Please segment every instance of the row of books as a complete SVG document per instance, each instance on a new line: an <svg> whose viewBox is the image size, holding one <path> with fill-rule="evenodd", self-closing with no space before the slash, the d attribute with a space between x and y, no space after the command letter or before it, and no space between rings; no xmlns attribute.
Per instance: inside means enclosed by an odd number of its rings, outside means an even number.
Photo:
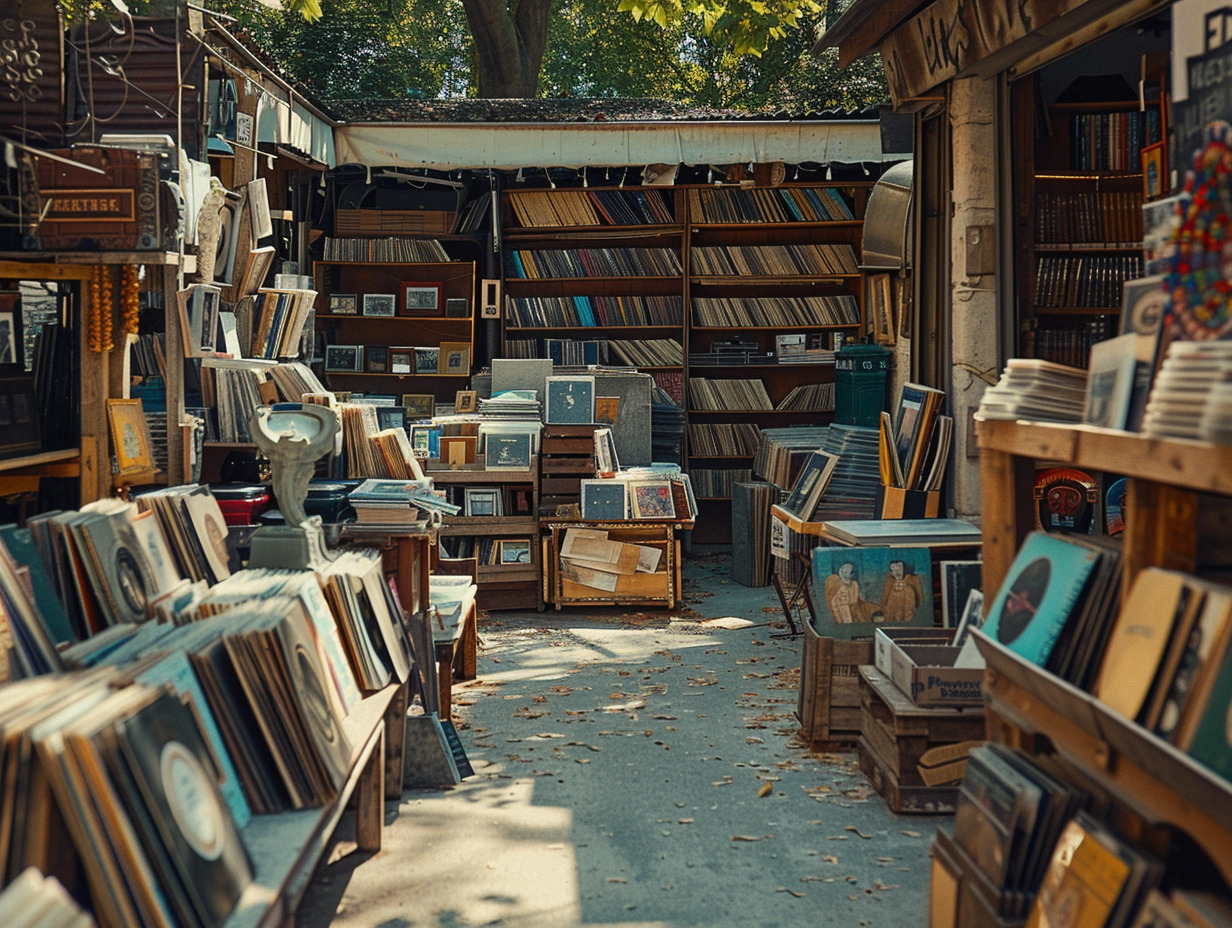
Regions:
<svg viewBox="0 0 1232 928"><path fill-rule="evenodd" d="M323 395L326 389L309 367L301 362L285 362L218 358L205 360L201 372L202 397L207 409L214 411L208 439L226 442L251 442L248 421L257 406L279 401L299 402L307 395Z"/></svg>
<svg viewBox="0 0 1232 928"><path fill-rule="evenodd" d="M718 188L692 188L687 191L691 222L711 223L818 222L852 220L854 215L848 203L836 189L831 187L781 187L773 188L757 187L749 188L722 187Z"/></svg>
<svg viewBox="0 0 1232 928"><path fill-rule="evenodd" d="M683 321L683 300L679 295L661 296L629 296L571 296L509 297L506 302L506 320L511 327L672 326L680 326Z"/></svg>
<svg viewBox="0 0 1232 928"><path fill-rule="evenodd" d="M395 263L443 263L451 260L441 243L434 239L401 237L377 238L339 238L326 236L323 249L323 261Z"/></svg>
<svg viewBox="0 0 1232 928"><path fill-rule="evenodd" d="M695 297L692 301L693 325L709 327L748 327L848 326L859 324L859 304L855 295L846 295L798 297L739 296L717 297Z"/></svg>
<svg viewBox="0 0 1232 928"><path fill-rule="evenodd" d="M785 411L834 411L836 400L835 384L831 382L821 383L803 384L792 388L776 406L776 410Z"/></svg>
<svg viewBox="0 0 1232 928"><path fill-rule="evenodd" d="M676 339L614 339L606 342L611 358L616 362L639 367L680 367L684 361L684 352L681 343Z"/></svg>
<svg viewBox="0 0 1232 928"><path fill-rule="evenodd" d="M525 228L614 225L671 224L675 222L668 195L665 191L630 188L510 192L506 195L520 225Z"/></svg>
<svg viewBox="0 0 1232 928"><path fill-rule="evenodd" d="M1049 308L1080 307L1117 307L1121 305L1122 289L1125 282L1142 277L1142 255L1044 255L1037 256L1035 306Z"/></svg>
<svg viewBox="0 0 1232 928"><path fill-rule="evenodd" d="M695 423L688 426L689 447L691 455L710 456L752 456L756 454L761 437L761 429L755 423Z"/></svg>
<svg viewBox="0 0 1232 928"><path fill-rule="evenodd" d="M761 276L784 277L800 275L822 276L829 275L852 275L860 273L854 249L848 244L810 243L806 244L693 246L690 251L690 274L694 276Z"/></svg>
<svg viewBox="0 0 1232 928"><path fill-rule="evenodd" d="M759 379L714 379L691 376L688 381L689 398L691 407L698 410L721 411L770 410L775 408L763 381Z"/></svg>
<svg viewBox="0 0 1232 928"><path fill-rule="evenodd" d="M1141 111L1135 110L1101 113L1075 113L1070 118L1070 167L1082 171L1120 171L1136 173L1141 169L1141 152L1143 148L1161 140L1160 112L1154 108Z"/></svg>
<svg viewBox="0 0 1232 928"><path fill-rule="evenodd" d="M344 403L339 405L345 473L348 478L386 478L398 480L412 480L424 478L411 444L408 428L395 426L382 429L375 405L364 403Z"/></svg>
<svg viewBox="0 0 1232 928"><path fill-rule="evenodd" d="M750 468L690 468L690 476L695 492L699 498L725 499L731 497L734 484L738 482L746 482L754 478Z"/></svg>
<svg viewBox="0 0 1232 928"><path fill-rule="evenodd" d="M681 275L682 269L679 254L668 248L630 247L512 250L507 253L506 273L508 277L523 279L646 276L676 277Z"/></svg>
<svg viewBox="0 0 1232 928"><path fill-rule="evenodd" d="M1116 316L1102 314L1077 320L1058 320L1038 321L1031 335L1032 346L1029 353L1034 357L1057 364L1086 368L1089 364L1090 352L1093 345L1106 339L1117 330L1118 320Z"/></svg>
<svg viewBox="0 0 1232 928"><path fill-rule="evenodd" d="M505 357L512 359L531 359L538 358L551 359L555 365L578 366L609 364L609 342L596 339L554 339L532 338L508 338L505 343Z"/></svg>
<svg viewBox="0 0 1232 928"><path fill-rule="evenodd" d="M1141 191L1101 191L1079 190L1065 193L1054 190L1038 190L1036 194L1036 242L1040 244L1097 244L1103 246L1136 246L1141 243L1143 235L1142 205L1143 197Z"/></svg>
<svg viewBox="0 0 1232 928"><path fill-rule="evenodd" d="M248 356L256 358L297 358L300 353L300 345L306 324L313 314L317 294L315 290L299 288L278 290L263 288L258 290L253 300L252 319L252 338Z"/></svg>

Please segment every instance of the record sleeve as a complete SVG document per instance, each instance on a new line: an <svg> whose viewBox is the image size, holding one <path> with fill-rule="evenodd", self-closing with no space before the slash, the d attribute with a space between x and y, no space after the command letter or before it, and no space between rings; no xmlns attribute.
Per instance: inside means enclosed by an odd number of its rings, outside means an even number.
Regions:
<svg viewBox="0 0 1232 928"><path fill-rule="evenodd" d="M228 807L211 772L212 765L207 744L190 710L171 693L163 693L157 700L115 726L120 753L127 764L161 840L204 926L220 926L232 911L244 887L252 880L253 870Z"/></svg>

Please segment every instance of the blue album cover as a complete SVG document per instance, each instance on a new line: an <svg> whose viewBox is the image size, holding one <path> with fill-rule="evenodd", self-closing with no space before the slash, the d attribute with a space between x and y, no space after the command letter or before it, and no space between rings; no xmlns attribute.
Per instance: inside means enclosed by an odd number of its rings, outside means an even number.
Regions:
<svg viewBox="0 0 1232 928"><path fill-rule="evenodd" d="M812 574L815 615L814 628L818 635L844 640L872 637L876 626L933 626L935 622L930 548L924 547L841 547L819 546L812 551Z"/></svg>
<svg viewBox="0 0 1232 928"><path fill-rule="evenodd" d="M553 376L547 378L546 385L547 400L545 421L550 424L589 424L594 422L595 381L593 376Z"/></svg>
<svg viewBox="0 0 1232 928"><path fill-rule="evenodd" d="M1037 531L1027 535L1000 589L991 603L983 632L1025 659L1044 667L1059 635L1081 598L1094 567L1100 556L1098 551L1066 541L1064 537Z"/></svg>
<svg viewBox="0 0 1232 928"><path fill-rule="evenodd" d="M582 519L596 521L623 520L627 518L627 504L626 485L624 481L608 479L584 479L580 483L581 497L580 504Z"/></svg>

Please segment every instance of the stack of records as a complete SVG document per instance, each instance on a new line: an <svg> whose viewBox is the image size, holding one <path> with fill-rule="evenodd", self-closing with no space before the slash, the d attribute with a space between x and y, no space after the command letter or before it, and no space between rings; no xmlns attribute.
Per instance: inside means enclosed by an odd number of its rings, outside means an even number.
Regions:
<svg viewBox="0 0 1232 928"><path fill-rule="evenodd" d="M421 488L418 481L369 479L365 481L347 496L356 513L356 521L361 524L374 524L409 527L424 526L424 522L420 520L418 507L414 504L414 493Z"/></svg>
<svg viewBox="0 0 1232 928"><path fill-rule="evenodd" d="M1145 434L1158 437L1198 439L1202 437L1203 414L1213 388L1232 377L1232 341L1175 341L1170 344L1147 401L1141 431Z"/></svg>
<svg viewBox="0 0 1232 928"><path fill-rule="evenodd" d="M783 428L761 429L761 440L753 465L753 471L780 489L787 490L793 486L804 464L812 451L821 449L828 439L829 426L792 426Z"/></svg>
<svg viewBox="0 0 1232 928"><path fill-rule="evenodd" d="M1214 385L1208 394L1199 426L1200 437L1206 441L1217 444L1232 444L1232 380Z"/></svg>
<svg viewBox="0 0 1232 928"><path fill-rule="evenodd" d="M505 390L489 398L482 398L478 401L480 417L491 419L542 420L541 403L538 398L538 390Z"/></svg>
<svg viewBox="0 0 1232 928"><path fill-rule="evenodd" d="M655 385L651 399L651 460L680 463L682 455L681 450L685 427L685 413L682 407L675 403L669 394L660 387Z"/></svg>
<svg viewBox="0 0 1232 928"><path fill-rule="evenodd" d="M839 458L827 488L814 512L813 520L827 522L837 519L871 519L877 517L876 497L880 484L879 455L879 429L835 423L830 426L822 450Z"/></svg>
<svg viewBox="0 0 1232 928"><path fill-rule="evenodd" d="M997 384L986 391L982 397L977 416L986 419L1028 420L1062 422L1081 422L1084 416L1087 384L1087 370L1036 359L1010 359Z"/></svg>
<svg viewBox="0 0 1232 928"><path fill-rule="evenodd" d="M769 583L771 562L770 557L770 507L778 498L778 490L768 483L760 481L736 482L732 490L732 543L731 576L735 582L748 587L762 587Z"/></svg>

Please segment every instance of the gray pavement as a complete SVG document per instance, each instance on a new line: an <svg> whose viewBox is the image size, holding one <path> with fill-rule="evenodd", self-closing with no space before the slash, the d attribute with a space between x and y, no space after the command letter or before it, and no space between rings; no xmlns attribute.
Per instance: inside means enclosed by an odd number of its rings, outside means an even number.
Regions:
<svg viewBox="0 0 1232 928"><path fill-rule="evenodd" d="M345 819L298 912L300 928L663 928L775 926L926 926L930 843L936 828L949 818L893 815L859 772L855 752L813 753L797 737L798 639L773 637L788 630L772 588L748 589L729 580L726 554L695 552L685 563L685 605L680 611L609 609L490 614L480 620L479 679L454 687L454 717L476 774L452 789L408 791L387 806L383 849L373 856L355 850L352 824ZM753 622L730 630L703 624L721 616Z"/></svg>

